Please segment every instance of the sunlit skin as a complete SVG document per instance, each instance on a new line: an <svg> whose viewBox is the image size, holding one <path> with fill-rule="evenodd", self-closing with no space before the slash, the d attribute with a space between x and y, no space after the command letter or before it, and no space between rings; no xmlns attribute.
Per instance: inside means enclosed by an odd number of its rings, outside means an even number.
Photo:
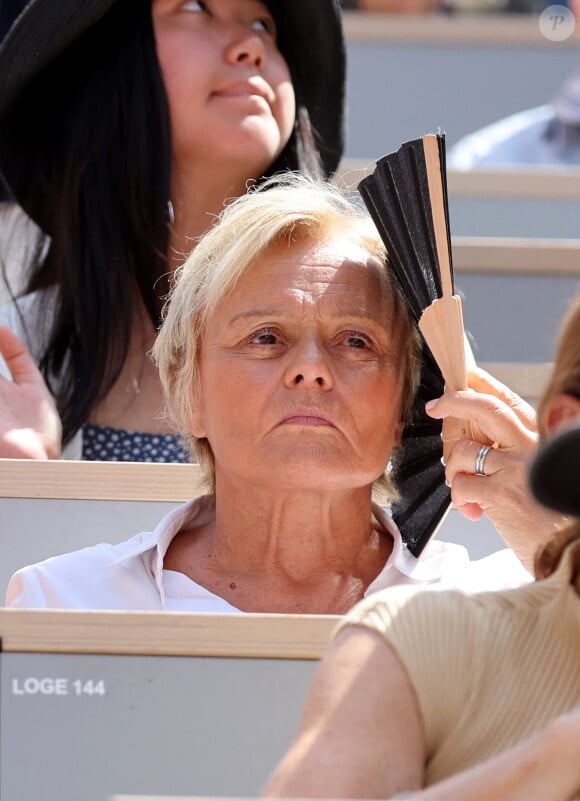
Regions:
<svg viewBox="0 0 580 801"><path fill-rule="evenodd" d="M261 177L279 155L291 135L295 117L295 97L288 67L277 46L275 22L266 5L258 0L152 0L152 11L156 45L170 110L173 157L171 184L171 197L176 213L176 225L190 237L201 234L211 222L211 213L222 209L224 198L244 194L248 179Z"/></svg>
<svg viewBox="0 0 580 801"><path fill-rule="evenodd" d="M458 440L446 462L446 479L451 486L451 495L454 506L468 519L477 520L485 513L509 546L518 556L526 568L532 573L536 550L565 525L565 520L561 515L543 507L531 497L528 486L529 464L537 450L538 436L536 416L533 408L487 373L477 368L469 373L470 390L455 392L448 392L428 405L428 413L436 418L452 417L475 420L491 442L501 443L500 447L490 450L485 462L485 476L474 475L474 461L481 444L467 440ZM561 414L566 414L569 404L559 401L549 419L544 421L544 429L554 432Z"/></svg>
<svg viewBox="0 0 580 801"><path fill-rule="evenodd" d="M339 234L323 242L289 249L283 246L266 254L244 274L233 291L211 312L202 340L200 360L201 390L192 430L196 436L210 439L216 465L216 523L177 536L166 557L165 568L173 566L242 608L299 611L337 612L349 608L381 570L392 548L392 539L372 525L370 510L372 482L381 474L400 435L401 377L391 329L389 304L381 290L381 269L358 244Z"/></svg>
<svg viewBox="0 0 580 801"><path fill-rule="evenodd" d="M200 364L202 392L198 426L199 435L207 436L215 453L218 481L235 474L262 487L312 488L334 490L368 486L383 471L395 440L399 409L399 371L392 344L387 302L381 297L379 268L367 267L367 254L348 240L338 241L292 251L284 247L266 255L243 277L233 293L211 314L203 339ZM232 439L237 447L227 448Z"/></svg>

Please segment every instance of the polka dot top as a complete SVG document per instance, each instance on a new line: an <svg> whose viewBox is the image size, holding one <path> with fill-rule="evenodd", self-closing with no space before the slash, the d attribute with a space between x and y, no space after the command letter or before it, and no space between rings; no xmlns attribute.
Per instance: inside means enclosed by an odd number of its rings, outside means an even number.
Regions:
<svg viewBox="0 0 580 801"><path fill-rule="evenodd" d="M132 431L87 423L82 428L83 440L82 459L92 461L170 462L188 463L190 458L186 447L179 436L170 434L155 434Z"/></svg>

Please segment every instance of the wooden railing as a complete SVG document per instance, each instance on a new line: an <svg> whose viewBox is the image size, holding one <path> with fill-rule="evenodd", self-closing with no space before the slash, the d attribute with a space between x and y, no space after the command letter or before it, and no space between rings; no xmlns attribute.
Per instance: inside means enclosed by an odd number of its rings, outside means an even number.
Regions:
<svg viewBox="0 0 580 801"><path fill-rule="evenodd" d="M548 51L554 49L554 42L543 36L539 28L537 15L481 14L404 16L393 14L346 12L344 16L345 35L348 43L423 44L430 45L500 47L532 47ZM558 43L558 49L573 49L578 47L577 39L571 37Z"/></svg>
<svg viewBox="0 0 580 801"><path fill-rule="evenodd" d="M450 195L462 197L535 198L545 199L580 200L580 167L515 167L481 168L466 171L454 169L447 169L448 190ZM374 160L347 158L342 161L337 173L337 181L339 185L354 189L360 180L374 170Z"/></svg>

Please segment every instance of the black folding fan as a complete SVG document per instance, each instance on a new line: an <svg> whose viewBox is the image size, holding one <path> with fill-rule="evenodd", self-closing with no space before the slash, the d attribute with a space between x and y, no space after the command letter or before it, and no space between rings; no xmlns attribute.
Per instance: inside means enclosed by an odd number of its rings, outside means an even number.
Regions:
<svg viewBox="0 0 580 801"><path fill-rule="evenodd" d="M417 557L437 531L450 505L450 492L444 482L444 468L441 460L444 452L444 442L448 444L461 437L488 443L477 427L468 422L456 420L434 420L425 413L425 402L442 394L445 386L457 390L467 388L465 340L460 298L454 294L445 163L445 140L442 134L430 134L403 144L399 150L380 159L373 173L360 182L358 189L386 247L391 272L417 324L423 339L421 380L411 422L406 426L395 466L400 499L393 507L394 518L410 551Z"/></svg>

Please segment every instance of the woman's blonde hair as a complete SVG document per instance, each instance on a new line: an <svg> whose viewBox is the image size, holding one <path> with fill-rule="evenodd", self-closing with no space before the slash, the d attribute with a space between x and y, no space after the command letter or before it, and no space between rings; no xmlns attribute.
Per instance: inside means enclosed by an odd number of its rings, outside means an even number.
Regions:
<svg viewBox="0 0 580 801"><path fill-rule="evenodd" d="M165 307L164 320L153 349L163 388L167 413L204 469L209 489L214 490L215 476L213 452L207 438L198 439L191 434L191 424L200 393L199 356L206 321L216 307L234 288L239 280L262 255L276 247L316 243L333 234L348 235L356 240L367 253L387 266L385 248L366 212L333 185L293 173L288 173L272 179L230 203L221 214L216 223L201 239L178 272L173 290ZM403 373L401 420L405 420L410 413L418 384L420 357L419 340L405 304L385 267L382 284L391 306L392 329L396 340L394 351L400 355L400 368ZM393 498L397 496L386 473L378 482Z"/></svg>
<svg viewBox="0 0 580 801"><path fill-rule="evenodd" d="M580 399L580 294L574 300L562 324L551 377L538 406L538 421L542 438L547 435L546 423L547 411L550 403L558 394L568 394ZM536 578L544 578L550 575L556 570L564 551L569 544L580 539L580 521L576 520L552 538L536 555L534 566ZM572 582L574 582L580 570L580 550L574 561Z"/></svg>

